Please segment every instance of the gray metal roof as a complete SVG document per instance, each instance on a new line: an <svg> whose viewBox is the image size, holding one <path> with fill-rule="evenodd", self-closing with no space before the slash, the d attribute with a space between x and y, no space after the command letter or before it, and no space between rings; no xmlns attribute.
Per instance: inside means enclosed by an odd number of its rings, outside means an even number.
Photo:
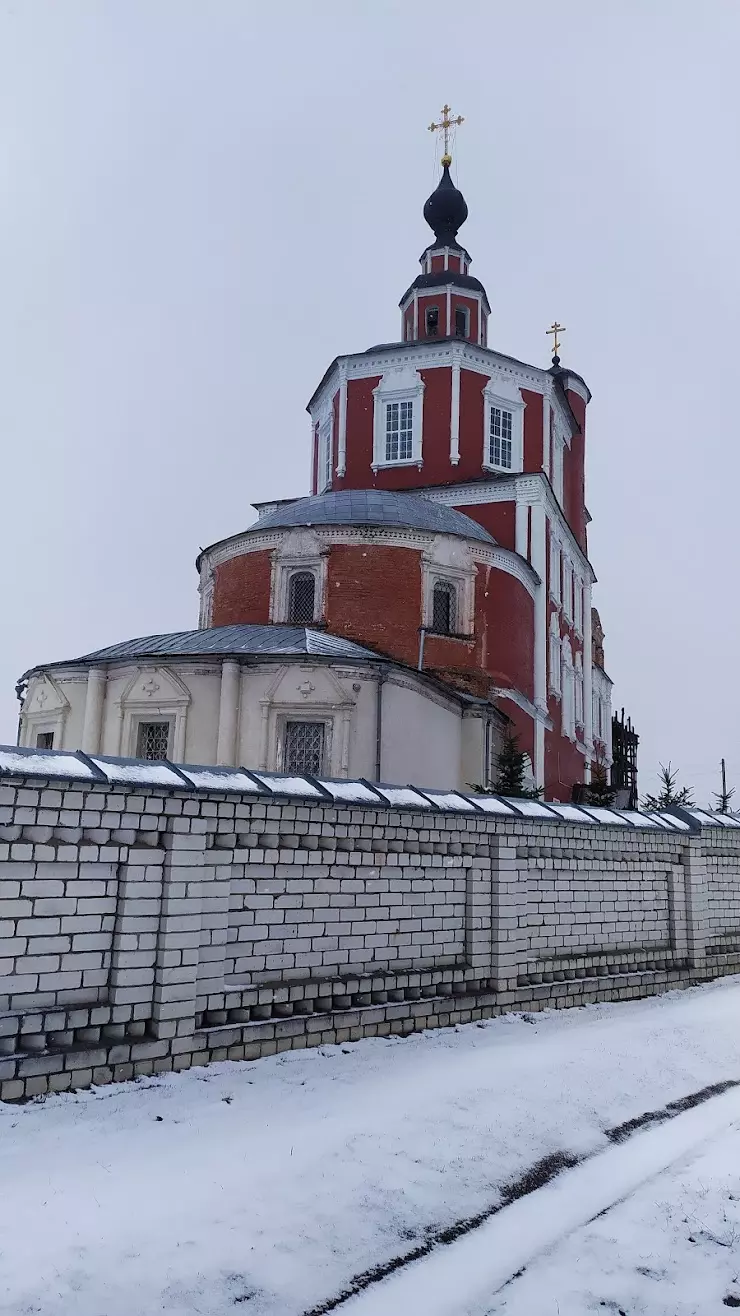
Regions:
<svg viewBox="0 0 740 1316"><path fill-rule="evenodd" d="M244 624L141 637L124 641L72 659L40 665L30 670L35 671L51 668L157 656L257 655L308 655L364 660L371 659L383 661L383 656L344 638L306 627L283 625L248 625Z"/></svg>
<svg viewBox="0 0 740 1316"><path fill-rule="evenodd" d="M400 527L420 529L434 533L449 534L493 544L495 540L482 526L461 512L430 500L419 494L401 493L377 490L345 490L298 499L263 515L249 530L260 531L276 528L319 525Z"/></svg>

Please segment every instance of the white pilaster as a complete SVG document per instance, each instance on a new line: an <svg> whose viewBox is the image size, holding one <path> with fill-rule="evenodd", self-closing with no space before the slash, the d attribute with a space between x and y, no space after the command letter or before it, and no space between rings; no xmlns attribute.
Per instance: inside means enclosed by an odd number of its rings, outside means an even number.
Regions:
<svg viewBox="0 0 740 1316"><path fill-rule="evenodd" d="M346 474L346 429L347 407L347 380L346 375L342 369L340 376L339 407L338 459L337 475L341 477Z"/></svg>
<svg viewBox="0 0 740 1316"><path fill-rule="evenodd" d="M419 336L418 331L418 293L415 289L413 296L413 337L414 341L417 341Z"/></svg>
<svg viewBox="0 0 740 1316"><path fill-rule="evenodd" d="M584 736L586 751L586 768L585 779L590 780L591 774L590 770L593 751L592 666L592 630L591 607L591 583L585 580L583 589L584 601L583 633L584 637L583 671L584 685Z"/></svg>
<svg viewBox="0 0 740 1316"><path fill-rule="evenodd" d="M547 649L547 600L545 522L544 504L536 503L531 506L531 563L540 578L534 601L534 702L537 709L545 716L547 711L546 667ZM544 787L544 722L538 717L535 723L535 752L533 765L536 786Z"/></svg>
<svg viewBox="0 0 740 1316"><path fill-rule="evenodd" d="M529 537L529 504L517 500L515 512L515 551L528 561Z"/></svg>
<svg viewBox="0 0 740 1316"><path fill-rule="evenodd" d="M230 659L225 659L222 664L216 761L220 765L235 766L236 759L235 752L240 674L240 667L237 661Z"/></svg>
<svg viewBox="0 0 740 1316"><path fill-rule="evenodd" d="M459 358L453 362L452 370L451 399L450 442L450 460L452 465L457 465L460 459L459 442L460 408L460 367Z"/></svg>
<svg viewBox="0 0 740 1316"><path fill-rule="evenodd" d="M448 284L446 294L446 334L449 338L451 334L451 286Z"/></svg>
<svg viewBox="0 0 740 1316"><path fill-rule="evenodd" d="M542 468L550 479L550 403L549 396L545 393L543 396L543 427L542 444L543 448L542 463Z"/></svg>
<svg viewBox="0 0 740 1316"><path fill-rule="evenodd" d="M87 683L81 746L83 752L96 754L101 752L101 744L102 718L106 684L106 673L103 668L89 668Z"/></svg>

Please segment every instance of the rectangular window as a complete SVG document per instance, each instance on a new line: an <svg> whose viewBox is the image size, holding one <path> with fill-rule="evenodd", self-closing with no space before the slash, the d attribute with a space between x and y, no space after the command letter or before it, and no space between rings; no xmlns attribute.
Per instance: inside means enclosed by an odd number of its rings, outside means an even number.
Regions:
<svg viewBox="0 0 740 1316"><path fill-rule="evenodd" d="M282 771L303 774L319 775L323 772L325 729L324 722L288 721L285 726L285 737L282 767Z"/></svg>
<svg viewBox="0 0 740 1316"><path fill-rule="evenodd" d="M461 338L467 338L469 333L469 312L467 308L459 307L455 309L455 336Z"/></svg>
<svg viewBox="0 0 740 1316"><path fill-rule="evenodd" d="M385 461L390 462L412 459L413 454L413 401L400 401L386 404L386 432Z"/></svg>
<svg viewBox="0 0 740 1316"><path fill-rule="evenodd" d="M168 754L169 734L170 725L168 721L159 721L155 722L143 722L139 724L137 738L137 758L155 761L166 759Z"/></svg>
<svg viewBox="0 0 740 1316"><path fill-rule="evenodd" d="M54 731L37 732L36 741L36 749L50 750L54 748Z"/></svg>
<svg viewBox="0 0 740 1316"><path fill-rule="evenodd" d="M513 417L511 412L494 405L490 411L489 448L489 465L499 468L512 469L512 439Z"/></svg>

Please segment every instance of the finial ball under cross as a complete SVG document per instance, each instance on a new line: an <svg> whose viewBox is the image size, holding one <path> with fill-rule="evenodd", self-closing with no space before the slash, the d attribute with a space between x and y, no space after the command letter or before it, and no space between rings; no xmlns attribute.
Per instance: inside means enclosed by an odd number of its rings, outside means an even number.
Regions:
<svg viewBox="0 0 740 1316"><path fill-rule="evenodd" d="M451 129L460 125L464 122L464 117L459 115L455 118L451 118L452 111L450 105L446 104L442 107L441 115L441 119L439 123L432 122L429 126L429 131L434 132L442 132L444 136L444 151L441 162L443 166L449 166L452 158L449 149L449 134Z"/></svg>
<svg viewBox="0 0 740 1316"><path fill-rule="evenodd" d="M553 335L553 360L559 360L559 355L560 343L558 335L567 330L564 326L555 321L549 329L545 331L547 335Z"/></svg>

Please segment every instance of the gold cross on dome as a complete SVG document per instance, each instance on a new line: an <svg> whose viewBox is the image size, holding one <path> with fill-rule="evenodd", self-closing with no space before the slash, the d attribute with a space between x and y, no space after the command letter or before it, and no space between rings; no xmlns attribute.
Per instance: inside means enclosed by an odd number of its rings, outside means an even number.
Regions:
<svg viewBox="0 0 740 1316"><path fill-rule="evenodd" d="M441 162L443 166L449 166L452 158L449 152L449 135L452 128L461 125L464 121L464 117L459 115L455 118L451 118L452 111L450 105L446 104L442 107L441 116L441 121L438 123L432 122L429 126L429 131L433 132L437 132L441 131L444 135L444 152Z"/></svg>
<svg viewBox="0 0 740 1316"><path fill-rule="evenodd" d="M551 327L546 332L547 335L553 335L553 355L558 357L560 346L558 334L566 331L566 328L556 321L554 321Z"/></svg>

